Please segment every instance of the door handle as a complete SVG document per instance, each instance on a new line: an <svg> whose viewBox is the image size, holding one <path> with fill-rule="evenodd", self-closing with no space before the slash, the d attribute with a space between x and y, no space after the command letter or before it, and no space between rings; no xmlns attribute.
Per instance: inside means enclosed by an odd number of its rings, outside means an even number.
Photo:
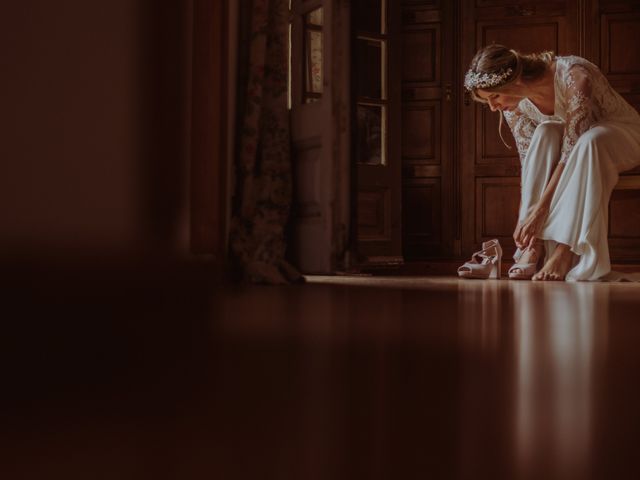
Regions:
<svg viewBox="0 0 640 480"><path fill-rule="evenodd" d="M451 84L447 84L446 86L445 84L445 100L447 101L451 101L452 95L452 88Z"/></svg>

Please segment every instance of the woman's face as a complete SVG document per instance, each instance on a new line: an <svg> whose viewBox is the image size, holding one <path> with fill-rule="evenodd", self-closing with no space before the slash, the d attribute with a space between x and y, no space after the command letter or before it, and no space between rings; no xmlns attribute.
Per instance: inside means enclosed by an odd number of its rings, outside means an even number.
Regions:
<svg viewBox="0 0 640 480"><path fill-rule="evenodd" d="M500 91L486 91L478 88L476 95L486 101L492 111L509 111L515 109L523 97L518 95L515 95Z"/></svg>

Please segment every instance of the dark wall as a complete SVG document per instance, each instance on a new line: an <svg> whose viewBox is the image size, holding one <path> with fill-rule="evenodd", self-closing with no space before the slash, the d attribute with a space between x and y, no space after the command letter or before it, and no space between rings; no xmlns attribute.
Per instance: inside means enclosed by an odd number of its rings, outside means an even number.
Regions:
<svg viewBox="0 0 640 480"><path fill-rule="evenodd" d="M18 256L36 257L49 256L72 258L81 255L179 254L186 252L188 221L187 194L191 19L190 2L177 0L154 2L147 0L59 0L25 0L3 4L0 25L0 259Z"/></svg>

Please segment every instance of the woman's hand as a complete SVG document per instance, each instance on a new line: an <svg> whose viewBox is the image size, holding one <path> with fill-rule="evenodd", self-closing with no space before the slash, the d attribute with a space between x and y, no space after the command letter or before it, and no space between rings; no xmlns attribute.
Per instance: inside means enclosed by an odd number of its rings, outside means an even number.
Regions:
<svg viewBox="0 0 640 480"><path fill-rule="evenodd" d="M543 205L539 204L531 208L528 215L524 221L516 227L513 237L517 247L521 249L524 249L533 245L547 218L548 214L548 208Z"/></svg>

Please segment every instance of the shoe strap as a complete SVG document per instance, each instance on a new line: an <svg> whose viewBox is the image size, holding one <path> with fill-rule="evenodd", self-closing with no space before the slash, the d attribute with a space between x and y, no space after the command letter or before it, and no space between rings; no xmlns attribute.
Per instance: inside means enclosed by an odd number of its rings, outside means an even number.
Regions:
<svg viewBox="0 0 640 480"><path fill-rule="evenodd" d="M490 262L492 258L497 256L497 252L491 255L484 254L485 250L482 251L478 252L477 252L473 254L472 259L481 259L483 260L476 263L485 264L484 260L489 260Z"/></svg>
<svg viewBox="0 0 640 480"><path fill-rule="evenodd" d="M485 242L482 243L482 251L485 251L491 248L496 248L497 250L497 245L498 247L499 243L496 239Z"/></svg>
<svg viewBox="0 0 640 480"><path fill-rule="evenodd" d="M534 248L527 247L523 249L517 248L517 249L513 256L514 261L517 263L520 259L527 251L531 251L535 254L536 262L529 262L531 263L535 263L539 260L539 256L538 253L535 248Z"/></svg>

